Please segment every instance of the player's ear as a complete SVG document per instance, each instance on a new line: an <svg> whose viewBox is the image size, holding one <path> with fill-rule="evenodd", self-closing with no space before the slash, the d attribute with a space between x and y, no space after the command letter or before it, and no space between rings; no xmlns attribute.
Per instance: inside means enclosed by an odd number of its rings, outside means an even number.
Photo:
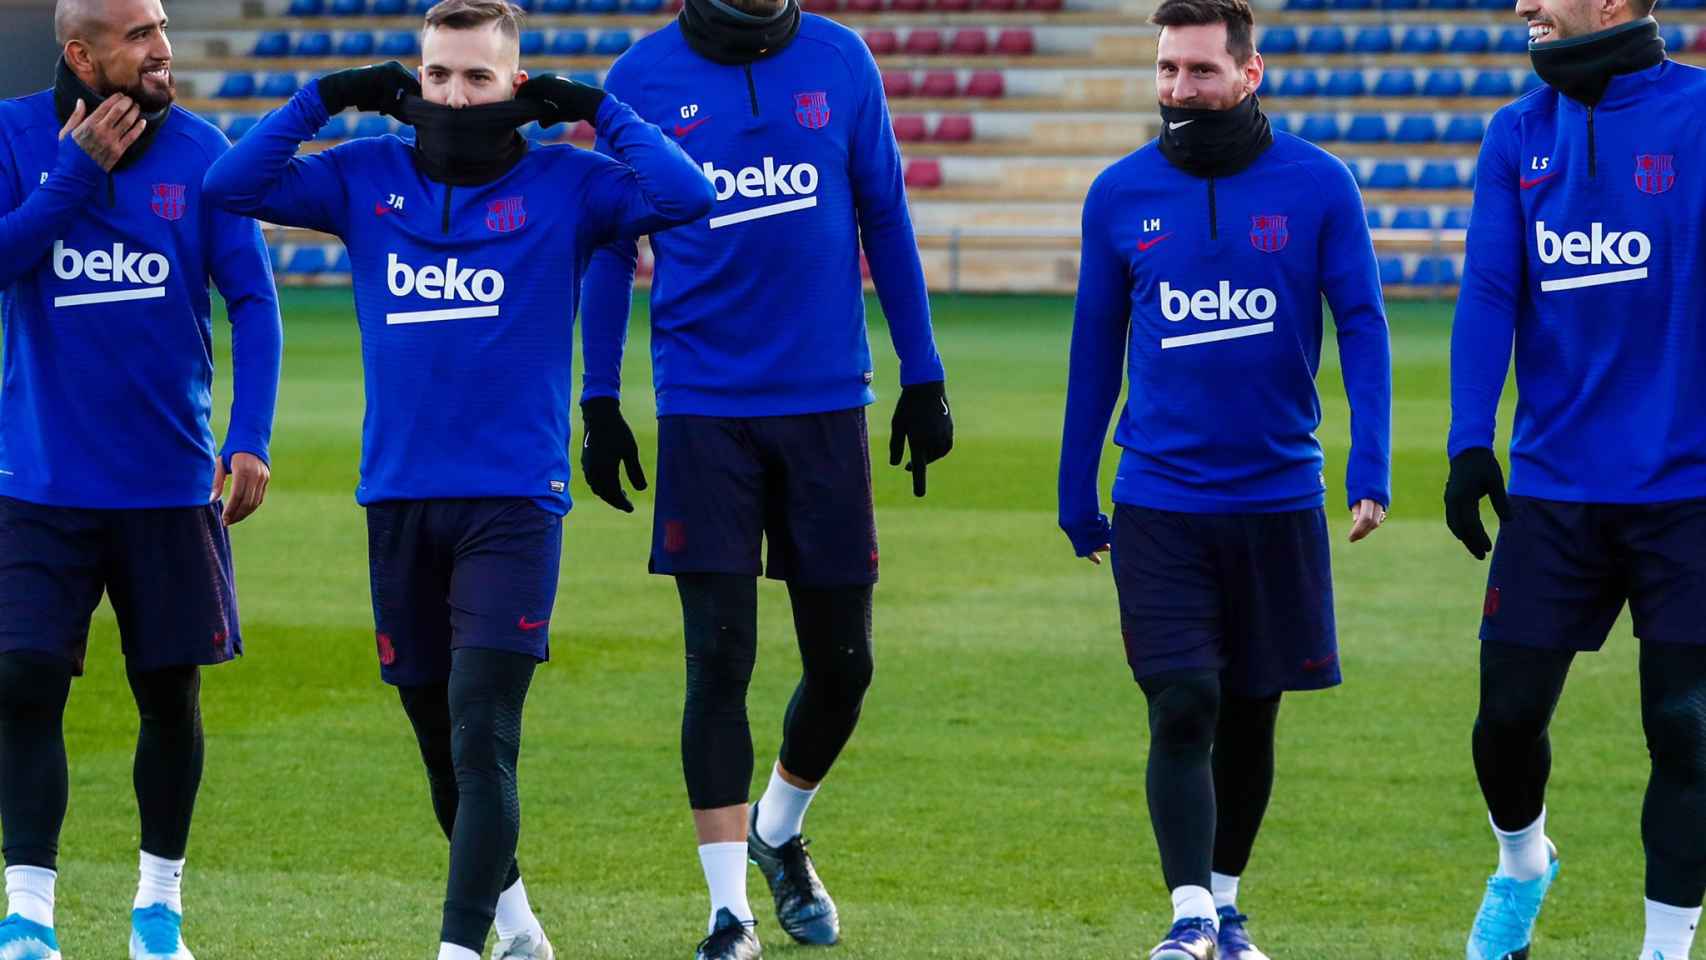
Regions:
<svg viewBox="0 0 1706 960"><path fill-rule="evenodd" d="M80 76L93 70L93 57L85 41L78 39L71 39L64 45L63 56L68 66Z"/></svg>
<svg viewBox="0 0 1706 960"><path fill-rule="evenodd" d="M512 94L517 93L522 86L529 80L529 73L524 69L518 69L514 77L513 82Z"/></svg>
<svg viewBox="0 0 1706 960"><path fill-rule="evenodd" d="M1254 94L1256 90L1260 88L1265 71L1265 64L1260 53L1255 51L1244 66L1246 94Z"/></svg>

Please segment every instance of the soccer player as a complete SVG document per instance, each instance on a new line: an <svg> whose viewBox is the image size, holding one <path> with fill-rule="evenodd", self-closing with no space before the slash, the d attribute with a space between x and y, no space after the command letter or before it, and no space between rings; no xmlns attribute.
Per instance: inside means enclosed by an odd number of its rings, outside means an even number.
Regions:
<svg viewBox="0 0 1706 960"><path fill-rule="evenodd" d="M872 672L871 610L878 562L865 406L874 401L872 363L863 307L859 249L862 243L902 367L889 459L898 466L909 443L914 494L925 495L927 466L951 449L952 425L902 173L877 65L857 33L801 10L795 0L689 0L677 21L641 41L612 66L606 86L671 132L702 166L718 197L713 217L653 236L652 341L659 421L658 494L650 569L676 578L683 609L687 676L682 738L684 772L710 898L710 933L697 952L707 960L756 957L761 952L746 891L746 860L756 862L770 886L782 928L801 944L832 944L839 938L839 914L817 875L801 832L806 811L856 725ZM597 254L584 284L587 370L582 406L589 429L582 462L590 489L619 509L632 510L617 475L623 462L636 488L645 485L633 440L619 409L620 365L635 267L635 244L623 241ZM804 671L785 717L781 753L758 805L747 808L754 762L745 698L756 652L756 583L767 538L769 577L787 581Z"/></svg>
<svg viewBox="0 0 1706 960"><path fill-rule="evenodd" d="M1097 564L1110 548L1128 662L1148 702L1151 741L1147 777L1149 807L1175 923L1150 956L1158 960L1260 960L1235 900L1273 785L1275 725L1282 692L1329 688L1339 682L1321 447L1314 436L1322 416L1315 384L1323 338L1322 295L1331 307L1352 415L1346 480L1353 544L1380 526L1390 501L1390 354L1377 267L1358 189L1343 163L1299 138L1272 132L1254 94L1264 75L1247 0L1163 0L1151 20L1161 27L1156 71L1161 136L1112 166L1095 181L1086 200L1059 485L1059 519L1077 554ZM1114 436L1122 450L1112 523L1099 512L1098 473L1108 423L1120 392L1123 359L1131 388Z"/></svg>
<svg viewBox="0 0 1706 960"><path fill-rule="evenodd" d="M269 480L268 452L281 360L281 327L269 263L257 224L215 209L201 194L201 173L230 147L216 127L177 106L166 17L159 0L58 0L55 38L62 51L52 90L0 103L0 291L3 295L5 369L0 386L0 803L8 907L0 928L0 956L13 960L59 958L54 917L56 861L69 794L63 718L72 679L83 672L91 615L105 592L116 613L128 679L141 717L133 777L140 818L140 880L132 907L131 960L191 960L182 937L182 874L204 756L199 667L229 661L243 652L227 527L255 512ZM213 368L210 282L225 298L232 330L234 400L223 446L216 447L211 425Z"/></svg>
<svg viewBox="0 0 1706 960"><path fill-rule="evenodd" d="M518 9L502 0L445 0L426 12L420 79L396 62L322 76L269 116L208 174L206 191L229 209L337 235L350 247L367 400L358 501L366 507L380 675L398 688L426 765L434 810L452 845L439 960L476 960L495 919L499 960L549 960L554 953L529 905L514 858L520 821L516 776L523 704L536 665L546 659L568 496L572 333L579 276L596 246L704 216L712 201L709 185L690 160L657 129L596 87L520 70ZM354 140L313 156L294 155L332 116L349 107L382 111L414 127L414 143L390 136ZM564 145L531 147L516 128L534 119L546 125L593 120L615 159Z"/></svg>
<svg viewBox="0 0 1706 960"><path fill-rule="evenodd" d="M1575 653L1600 649L1626 602L1640 643L1641 712L1652 765L1643 814L1646 930L1641 960L1687 960L1706 888L1706 498L1706 277L1697 267L1706 204L1706 183L1690 173L1691 144L1702 145L1706 72L1667 60L1650 0L1520 0L1515 11L1529 22L1531 63L1545 84L1497 112L1481 147L1463 280L1452 336L1452 416L1445 507L1448 526L1477 559L1493 551L1480 629L1481 698L1472 742L1475 765L1499 848L1498 864L1468 938L1469 960L1526 958L1537 916L1560 863L1546 832L1545 789L1550 769L1549 724ZM1514 346L1519 393L1510 441L1510 497L1493 447L1497 409ZM1482 525L1478 502L1487 495L1501 521L1495 548Z"/></svg>

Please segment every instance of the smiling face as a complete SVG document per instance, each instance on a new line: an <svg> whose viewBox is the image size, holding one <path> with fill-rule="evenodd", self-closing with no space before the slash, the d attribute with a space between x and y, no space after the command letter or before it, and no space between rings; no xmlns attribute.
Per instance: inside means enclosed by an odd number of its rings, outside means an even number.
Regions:
<svg viewBox="0 0 1706 960"><path fill-rule="evenodd" d="M1637 0L1518 0L1515 13L1529 22L1529 43L1539 45L1582 36L1630 22L1647 14L1645 10L1638 12L1635 8Z"/></svg>
<svg viewBox="0 0 1706 960"><path fill-rule="evenodd" d="M1259 53L1253 53L1241 65L1228 49L1227 27L1225 23L1163 27L1159 38L1156 71L1158 100L1165 106L1218 110L1233 108L1260 86L1264 67Z"/></svg>
<svg viewBox="0 0 1706 960"><path fill-rule="evenodd" d="M63 51L67 63L82 81L102 97L122 93L134 99L144 112L153 113L170 105L175 100L175 81L171 70L172 50L166 35L168 22L160 0L84 0L78 6L80 15L70 19Z"/></svg>
<svg viewBox="0 0 1706 960"><path fill-rule="evenodd" d="M472 28L427 27L422 40L423 61L420 74L423 98L432 103L458 108L501 102L513 99L517 90L527 79L527 73L519 68L519 42L493 21Z"/></svg>

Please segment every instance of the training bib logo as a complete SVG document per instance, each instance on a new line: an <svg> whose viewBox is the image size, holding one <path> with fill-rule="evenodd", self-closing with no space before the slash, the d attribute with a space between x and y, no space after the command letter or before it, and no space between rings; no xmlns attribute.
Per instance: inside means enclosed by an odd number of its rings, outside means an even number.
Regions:
<svg viewBox="0 0 1706 960"><path fill-rule="evenodd" d="M819 204L816 194L819 183L819 171L811 163L777 164L774 157L765 156L761 167L749 166L735 171L721 170L708 160L702 164L703 173L713 186L719 203L738 196L754 199L785 197L796 198L710 218L708 228L713 229L815 207Z"/></svg>
<svg viewBox="0 0 1706 960"><path fill-rule="evenodd" d="M1252 219L1250 240L1254 248L1265 253L1276 253L1284 249L1289 240L1289 231L1287 225L1288 215L1254 215Z"/></svg>
<svg viewBox="0 0 1706 960"><path fill-rule="evenodd" d="M1676 177L1673 164L1674 154L1640 155L1635 157L1634 181L1638 190L1649 195L1657 195L1667 192L1673 187Z"/></svg>
<svg viewBox="0 0 1706 960"><path fill-rule="evenodd" d="M126 284L125 289L54 297L54 307L68 307L162 298L166 296L164 283L170 274L170 263L162 254L127 250L122 242L115 243L110 250L102 249L84 252L65 246L63 241L56 241L53 251L53 265L55 276L66 281L82 279L104 284Z"/></svg>
<svg viewBox="0 0 1706 960"><path fill-rule="evenodd" d="M501 315L499 303L505 290L504 276L495 270L462 267L457 258L452 257L443 265L427 265L417 269L401 261L396 254L388 254L387 281L389 292L396 297L418 296L423 299L481 304L477 306L387 313L387 325L424 323L464 319L492 318Z"/></svg>
<svg viewBox="0 0 1706 960"><path fill-rule="evenodd" d="M523 197L512 197L495 200L489 204L485 223L490 231L500 233L514 232L524 226L527 220Z"/></svg>
<svg viewBox="0 0 1706 960"><path fill-rule="evenodd" d="M1172 287L1170 283L1162 281L1158 290L1162 315L1170 322L1177 323L1189 318L1204 322L1243 321L1263 321L1199 333L1162 338L1161 349L1168 349L1249 337L1273 332L1274 324L1270 321L1277 309L1277 297L1273 290L1265 288L1246 289L1233 287L1230 281L1222 280L1215 289L1206 289L1190 292Z"/></svg>
<svg viewBox="0 0 1706 960"><path fill-rule="evenodd" d="M1539 286L1544 293L1646 279L1648 275L1646 264L1652 254L1652 243L1648 236L1638 231L1607 231L1601 222L1593 222L1588 232L1575 231L1561 234L1549 229L1544 221L1535 221L1535 239L1538 258L1543 264L1554 265L1561 262L1570 266L1615 267L1620 269L1581 274L1571 277L1543 280Z"/></svg>
<svg viewBox="0 0 1706 960"><path fill-rule="evenodd" d="M828 125L831 114L827 101L827 93L823 91L812 91L794 93L796 108L796 118L799 124L809 130L818 130Z"/></svg>
<svg viewBox="0 0 1706 960"><path fill-rule="evenodd" d="M184 216L186 205L186 186L182 184L156 184L152 187L151 210L159 217L168 221L178 221Z"/></svg>

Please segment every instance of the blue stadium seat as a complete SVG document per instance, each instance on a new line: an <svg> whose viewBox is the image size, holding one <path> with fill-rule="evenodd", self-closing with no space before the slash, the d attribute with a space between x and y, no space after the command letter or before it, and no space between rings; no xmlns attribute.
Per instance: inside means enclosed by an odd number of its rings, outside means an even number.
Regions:
<svg viewBox="0 0 1706 960"><path fill-rule="evenodd" d="M1443 225L1444 229L1467 229L1469 224L1470 212L1469 208L1454 207L1447 210Z"/></svg>
<svg viewBox="0 0 1706 960"><path fill-rule="evenodd" d="M238 116L233 118L225 128L225 132L228 139L235 141L240 139L258 125L259 118L252 116Z"/></svg>
<svg viewBox="0 0 1706 960"><path fill-rule="evenodd" d="M1410 177L1406 164L1396 161L1385 161L1375 164L1364 185L1371 189L1402 189L1410 186Z"/></svg>
<svg viewBox="0 0 1706 960"><path fill-rule="evenodd" d="M391 132L392 126L390 119L383 115L363 113L357 120L352 131L352 136L362 138L383 136Z"/></svg>
<svg viewBox="0 0 1706 960"><path fill-rule="evenodd" d="M404 15L407 11L407 0L373 0L370 10L373 15L391 17Z"/></svg>
<svg viewBox="0 0 1706 960"><path fill-rule="evenodd" d="M1456 164L1450 161L1433 161L1425 164L1416 182L1416 186L1421 189L1454 189L1463 186Z"/></svg>
<svg viewBox="0 0 1706 960"><path fill-rule="evenodd" d="M1331 114L1312 114L1305 117L1298 135L1305 139L1317 143L1338 141L1341 137L1340 126L1337 117Z"/></svg>
<svg viewBox="0 0 1706 960"><path fill-rule="evenodd" d="M1326 5L1325 0L1286 0L1285 9L1289 10L1304 11L1316 11L1325 9Z"/></svg>
<svg viewBox="0 0 1706 960"><path fill-rule="evenodd" d="M1492 39L1487 29L1477 26L1459 26L1453 32L1447 48L1449 53L1478 54L1489 52L1492 44Z"/></svg>
<svg viewBox="0 0 1706 960"><path fill-rule="evenodd" d="M215 94L215 98L226 99L242 99L254 96L257 84L253 75L246 73L233 73L225 76Z"/></svg>
<svg viewBox="0 0 1706 960"><path fill-rule="evenodd" d="M1285 71L1279 81L1277 95L1281 97L1312 97L1318 95L1320 87L1316 71L1292 69Z"/></svg>
<svg viewBox="0 0 1706 960"><path fill-rule="evenodd" d="M1312 54L1336 54L1346 52L1348 43L1344 30L1336 26L1319 26L1311 29L1304 46L1304 52Z"/></svg>
<svg viewBox="0 0 1706 960"><path fill-rule="evenodd" d="M1668 6L1674 9L1698 9L1706 5L1706 0L1667 0Z"/></svg>
<svg viewBox="0 0 1706 960"><path fill-rule="evenodd" d="M412 31L393 31L383 36L379 42L378 51L379 55L392 58L399 58L412 56L418 53L418 36Z"/></svg>
<svg viewBox="0 0 1706 960"><path fill-rule="evenodd" d="M317 133L315 139L322 141L330 141L347 139L350 135L351 126L348 118L342 115L331 117L327 122Z"/></svg>
<svg viewBox="0 0 1706 960"><path fill-rule="evenodd" d="M291 0L286 15L293 17L315 17L324 15L325 9L325 0Z"/></svg>
<svg viewBox="0 0 1706 960"><path fill-rule="evenodd" d="M1366 95L1366 82L1362 70L1335 70L1330 73L1322 94L1331 97L1360 97Z"/></svg>
<svg viewBox="0 0 1706 960"><path fill-rule="evenodd" d="M290 49L290 37L288 33L281 31L269 31L259 35L252 54L257 57L279 57L288 56Z"/></svg>
<svg viewBox="0 0 1706 960"><path fill-rule="evenodd" d="M1501 31L1495 46L1496 53L1526 53L1528 49L1528 33L1526 27L1508 27Z"/></svg>
<svg viewBox="0 0 1706 960"><path fill-rule="evenodd" d="M1488 97L1509 98L1515 95L1516 87L1508 71L1498 70L1484 70L1478 73L1470 88L1469 95L1475 97Z"/></svg>
<svg viewBox="0 0 1706 960"><path fill-rule="evenodd" d="M523 57L534 57L543 54L546 48L546 37L543 31L535 30L525 30L520 34L520 52Z"/></svg>
<svg viewBox="0 0 1706 960"><path fill-rule="evenodd" d="M1344 134L1344 138L1347 142L1358 143L1378 143L1385 142L1389 136L1386 117L1380 114L1358 114L1353 116L1349 125Z"/></svg>
<svg viewBox="0 0 1706 960"><path fill-rule="evenodd" d="M1426 0L1426 7L1431 10L1459 10L1466 9L1469 5L1468 0Z"/></svg>
<svg viewBox="0 0 1706 960"><path fill-rule="evenodd" d="M542 9L545 14L571 14L576 12L576 0L543 0Z"/></svg>
<svg viewBox="0 0 1706 960"><path fill-rule="evenodd" d="M328 272L347 274L352 272L352 267L347 247L340 247L339 253L337 259Z"/></svg>
<svg viewBox="0 0 1706 960"><path fill-rule="evenodd" d="M1382 227L1384 223L1384 218L1381 209L1377 207L1368 207L1365 211L1365 217L1367 225L1370 229L1378 229Z"/></svg>
<svg viewBox="0 0 1706 960"><path fill-rule="evenodd" d="M301 35L295 44L294 55L304 57L323 57L329 55L332 49L332 39L330 33L320 32L314 32Z"/></svg>
<svg viewBox="0 0 1706 960"><path fill-rule="evenodd" d="M594 53L601 55L613 55L622 53L632 45L632 39L630 34L627 30L602 31L597 38L594 47Z"/></svg>
<svg viewBox="0 0 1706 960"><path fill-rule="evenodd" d="M618 0L582 0L581 6L582 12L597 15L613 14L618 12Z"/></svg>
<svg viewBox="0 0 1706 960"><path fill-rule="evenodd" d="M1382 72L1378 78L1374 90L1375 95L1381 97L1407 97L1415 95L1417 89L1413 74L1409 69L1389 69Z"/></svg>
<svg viewBox="0 0 1706 960"><path fill-rule="evenodd" d="M325 249L317 245L298 247L287 264L285 272L300 275L315 275L325 272L329 265Z"/></svg>
<svg viewBox="0 0 1706 960"><path fill-rule="evenodd" d="M532 122L522 129L523 134L529 141L542 142L551 140L560 136L564 131L563 124L557 124L549 128L544 128L537 122Z"/></svg>
<svg viewBox="0 0 1706 960"><path fill-rule="evenodd" d="M1439 139L1438 126L1433 116L1425 114L1413 114L1402 117L1393 138L1396 143L1428 143Z"/></svg>
<svg viewBox="0 0 1706 960"><path fill-rule="evenodd" d="M1397 285L1403 283L1403 263L1400 257L1393 256L1384 256L1377 259L1380 280L1383 285Z"/></svg>
<svg viewBox="0 0 1706 960"><path fill-rule="evenodd" d="M590 47L590 39L587 32L579 30L559 30L553 35L550 48L551 54L555 56L581 56L586 54Z"/></svg>
<svg viewBox="0 0 1706 960"><path fill-rule="evenodd" d="M1465 87L1463 76L1458 70L1431 70L1423 85L1422 92L1423 96L1439 98L1451 98L1463 96Z"/></svg>
<svg viewBox="0 0 1706 960"><path fill-rule="evenodd" d="M1353 42L1353 52L1366 54L1389 53L1394 49L1394 38L1391 28L1383 24L1366 26L1358 29Z"/></svg>
<svg viewBox="0 0 1706 960"><path fill-rule="evenodd" d="M353 31L344 34L338 42L337 53L343 57L366 57L371 56L376 46L376 42L372 33L368 31Z"/></svg>
<svg viewBox="0 0 1706 960"><path fill-rule="evenodd" d="M1439 52L1443 43L1441 32L1438 27L1427 25L1415 25L1407 29L1400 44L1400 52L1408 54L1430 54Z"/></svg>
<svg viewBox="0 0 1706 960"><path fill-rule="evenodd" d="M626 0L625 6L628 13L639 15L648 15L657 13L663 9L663 0Z"/></svg>
<svg viewBox="0 0 1706 960"><path fill-rule="evenodd" d="M365 15L367 5L366 0L332 0L330 11L331 15L341 17Z"/></svg>
<svg viewBox="0 0 1706 960"><path fill-rule="evenodd" d="M1331 0L1330 5L1333 10L1371 10L1375 7L1373 0Z"/></svg>
<svg viewBox="0 0 1706 960"><path fill-rule="evenodd" d="M1512 3L1508 0L1475 0L1472 4L1474 9L1492 11L1496 11L1507 14L1511 13Z"/></svg>
<svg viewBox="0 0 1706 960"><path fill-rule="evenodd" d="M295 94L299 88L298 78L292 73L275 73L267 76L262 83L259 90L259 96L270 98L288 98Z"/></svg>
<svg viewBox="0 0 1706 960"><path fill-rule="evenodd" d="M1299 48L1299 38L1296 30L1289 26L1267 28L1260 36L1259 49L1265 54L1295 54Z"/></svg>
<svg viewBox="0 0 1706 960"><path fill-rule="evenodd" d="M415 15L421 16L428 12L435 4L438 0L414 0L410 11Z"/></svg>
<svg viewBox="0 0 1706 960"><path fill-rule="evenodd" d="M1456 115L1449 120L1441 139L1449 143L1480 143L1485 134L1485 128L1481 117L1474 115Z"/></svg>
<svg viewBox="0 0 1706 960"><path fill-rule="evenodd" d="M1383 0L1379 5L1382 9L1393 10L1409 10L1418 9L1421 5L1420 0Z"/></svg>
<svg viewBox="0 0 1706 960"><path fill-rule="evenodd" d="M1531 71L1524 78L1521 89L1521 92L1525 93L1544 85L1544 81L1535 73Z"/></svg>
<svg viewBox="0 0 1706 960"><path fill-rule="evenodd" d="M1687 34L1681 26L1674 24L1667 24L1660 27L1660 35L1664 42L1667 50L1677 54L1687 49Z"/></svg>
<svg viewBox="0 0 1706 960"><path fill-rule="evenodd" d="M269 245L268 251L274 274L278 274L282 273L284 269L283 250L281 246L273 245Z"/></svg>
<svg viewBox="0 0 1706 960"><path fill-rule="evenodd" d="M1456 283L1456 272L1454 260L1447 257L1424 257L1419 259L1410 281L1414 285L1430 286L1435 285L1447 285Z"/></svg>
<svg viewBox="0 0 1706 960"><path fill-rule="evenodd" d="M1431 229L1433 225L1431 212L1426 207L1405 207L1397 210L1391 224L1392 229L1422 230Z"/></svg>
<svg viewBox="0 0 1706 960"><path fill-rule="evenodd" d="M598 73L591 71L576 71L568 74L568 78L572 81L593 86L603 86L603 80Z"/></svg>

